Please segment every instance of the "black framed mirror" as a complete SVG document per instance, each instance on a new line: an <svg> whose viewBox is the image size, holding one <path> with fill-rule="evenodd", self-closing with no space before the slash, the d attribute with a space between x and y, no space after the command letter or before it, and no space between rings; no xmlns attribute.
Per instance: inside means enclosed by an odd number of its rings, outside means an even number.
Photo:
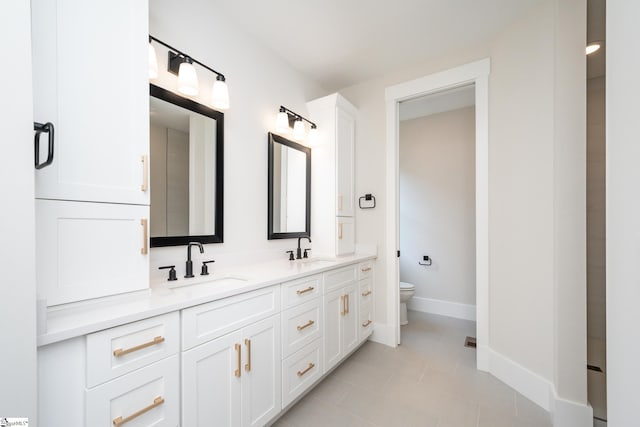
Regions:
<svg viewBox="0 0 640 427"><path fill-rule="evenodd" d="M268 239L279 239L303 237L310 237L311 211L311 149L302 145L275 134L269 132L268 137Z"/></svg>
<svg viewBox="0 0 640 427"><path fill-rule="evenodd" d="M150 83L150 170L151 196L150 219L150 247L185 245L190 242L211 243L223 243L223 175L224 153L224 114L192 100L188 99Z"/></svg>

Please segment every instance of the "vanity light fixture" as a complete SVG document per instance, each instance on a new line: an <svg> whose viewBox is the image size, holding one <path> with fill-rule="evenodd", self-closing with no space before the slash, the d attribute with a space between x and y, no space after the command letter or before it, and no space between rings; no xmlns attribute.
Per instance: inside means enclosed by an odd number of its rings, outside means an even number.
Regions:
<svg viewBox="0 0 640 427"><path fill-rule="evenodd" d="M149 74L150 78L156 78L158 69L155 50L151 44L152 41L160 44L169 49L168 54L168 63L167 70L172 73L178 75L178 91L189 96L196 96L199 92L199 86L197 74L194 64L197 64L215 74L216 78L212 86L211 99L211 103L213 107L220 110L224 110L229 108L229 94L225 76L199 61L162 41L150 35L149 36L150 43L149 58ZM156 77L152 77L154 68Z"/></svg>
<svg viewBox="0 0 640 427"><path fill-rule="evenodd" d="M281 105L276 120L276 132L282 134L288 134L292 125L293 127L293 131L292 138L302 142L306 137L306 131L305 122L309 123L310 127L309 138L311 143L317 143L317 125L299 114Z"/></svg>

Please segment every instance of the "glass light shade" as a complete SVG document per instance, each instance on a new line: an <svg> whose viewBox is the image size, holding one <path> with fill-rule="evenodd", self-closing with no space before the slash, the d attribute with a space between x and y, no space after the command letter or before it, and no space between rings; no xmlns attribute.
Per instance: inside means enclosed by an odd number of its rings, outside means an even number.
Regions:
<svg viewBox="0 0 640 427"><path fill-rule="evenodd" d="M309 132L309 145L311 146L315 146L319 145L319 133L317 128L312 126Z"/></svg>
<svg viewBox="0 0 640 427"><path fill-rule="evenodd" d="M304 140L305 136L305 128L304 124L302 120L296 120L294 124L293 133L293 138L299 141Z"/></svg>
<svg viewBox="0 0 640 427"><path fill-rule="evenodd" d="M224 110L229 108L229 96L228 87L225 81L221 80L216 80L213 85L212 90L212 105L216 108Z"/></svg>
<svg viewBox="0 0 640 427"><path fill-rule="evenodd" d="M154 79L158 77L158 69L157 58L155 48L151 45L153 44L149 43L148 56L149 68L148 73L149 71L149 79Z"/></svg>
<svg viewBox="0 0 640 427"><path fill-rule="evenodd" d="M595 42L586 46L586 54L588 55L593 53L600 49L601 46L600 43Z"/></svg>
<svg viewBox="0 0 640 427"><path fill-rule="evenodd" d="M279 112L276 118L276 132L284 134L287 134L289 131L289 126L288 115L286 112L282 111L280 112Z"/></svg>
<svg viewBox="0 0 640 427"><path fill-rule="evenodd" d="M195 68L192 63L188 62L182 62L179 67L178 80L178 90L182 93L189 96L194 96L198 94L199 90L198 85L198 81L196 72Z"/></svg>

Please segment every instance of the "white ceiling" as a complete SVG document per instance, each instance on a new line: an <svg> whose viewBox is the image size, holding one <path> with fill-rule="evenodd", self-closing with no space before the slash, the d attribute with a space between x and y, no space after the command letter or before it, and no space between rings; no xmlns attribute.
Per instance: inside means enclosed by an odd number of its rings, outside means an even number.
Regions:
<svg viewBox="0 0 640 427"><path fill-rule="evenodd" d="M261 43L276 52L290 64L329 91L333 91L417 64L423 63L448 51L475 44L496 34L540 0L397 0L393 1L373 0L212 0L218 10Z"/></svg>

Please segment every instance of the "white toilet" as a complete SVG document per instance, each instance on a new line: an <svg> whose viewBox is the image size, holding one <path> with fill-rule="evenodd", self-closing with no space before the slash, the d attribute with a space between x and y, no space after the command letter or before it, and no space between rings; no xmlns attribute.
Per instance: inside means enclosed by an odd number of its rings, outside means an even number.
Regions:
<svg viewBox="0 0 640 427"><path fill-rule="evenodd" d="M400 325L408 325L407 312L407 303L410 298L415 295L415 287L413 284L405 282L400 282Z"/></svg>

